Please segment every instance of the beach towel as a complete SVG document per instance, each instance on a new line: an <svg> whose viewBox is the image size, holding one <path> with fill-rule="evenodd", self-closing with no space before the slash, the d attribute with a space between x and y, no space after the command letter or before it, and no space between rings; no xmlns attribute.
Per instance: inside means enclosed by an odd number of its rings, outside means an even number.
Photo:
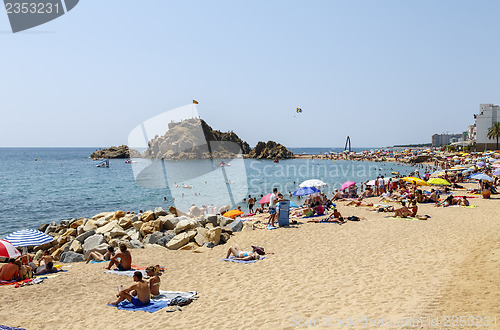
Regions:
<svg viewBox="0 0 500 330"><path fill-rule="evenodd" d="M101 261L94 260L90 261L91 264L100 263L106 262L108 261L103 261L105 260Z"/></svg>
<svg viewBox="0 0 500 330"><path fill-rule="evenodd" d="M148 305L139 307L132 304L131 302L127 301L120 302L117 306L107 304L109 306L116 307L121 310L138 311L145 311L151 313L155 312L169 306L171 301L172 300L177 297L181 297L189 299L197 299L196 295L198 295L196 291L185 292L165 291L160 291L160 295L152 299Z"/></svg>
<svg viewBox="0 0 500 330"><path fill-rule="evenodd" d="M27 330L23 328L14 327L12 327L1 325L0 325L0 330Z"/></svg>
<svg viewBox="0 0 500 330"><path fill-rule="evenodd" d="M111 270L106 270L105 273L115 274L116 275L120 275L124 276L133 277L135 271L140 271L143 275L143 277L146 277L147 275L145 271L145 270L132 269L127 271Z"/></svg>
<svg viewBox="0 0 500 330"><path fill-rule="evenodd" d="M260 257L259 259L255 260L256 259L250 260L236 260L234 256L230 256L232 257L220 259L219 261L228 261L238 263L254 263L260 260L265 259L265 257Z"/></svg>

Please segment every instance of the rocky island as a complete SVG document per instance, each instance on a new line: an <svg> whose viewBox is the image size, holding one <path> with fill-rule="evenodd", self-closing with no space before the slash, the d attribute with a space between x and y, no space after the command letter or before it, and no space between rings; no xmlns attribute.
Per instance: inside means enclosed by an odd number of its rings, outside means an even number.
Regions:
<svg viewBox="0 0 500 330"><path fill-rule="evenodd" d="M294 154L284 146L273 141L263 142L258 142L255 148L251 149L248 143L244 141L234 132L222 132L211 128L204 120L193 118L177 122L172 122L168 124L168 131L162 136L156 136L148 142L148 147L143 154L125 145L118 147L112 147L94 152L90 157L94 159L103 158L124 158L139 157L155 159L206 159L210 158L225 159L237 158L239 157L261 159L285 159L294 158Z"/></svg>

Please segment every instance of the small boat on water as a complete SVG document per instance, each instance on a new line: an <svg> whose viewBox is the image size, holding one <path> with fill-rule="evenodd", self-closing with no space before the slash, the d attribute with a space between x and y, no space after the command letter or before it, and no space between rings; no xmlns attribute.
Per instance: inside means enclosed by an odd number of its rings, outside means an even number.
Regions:
<svg viewBox="0 0 500 330"><path fill-rule="evenodd" d="M136 161L129 159L128 159L124 162L128 164L133 163L138 163Z"/></svg>
<svg viewBox="0 0 500 330"><path fill-rule="evenodd" d="M219 167L223 167L226 166L227 167L232 165L228 163L225 163L223 160L220 164L218 164Z"/></svg>
<svg viewBox="0 0 500 330"><path fill-rule="evenodd" d="M105 168L109 168L109 160L105 160L101 162L97 164L96 163L96 167Z"/></svg>
<svg viewBox="0 0 500 330"><path fill-rule="evenodd" d="M189 185L183 184L182 187L188 189L190 189L195 188L191 185Z"/></svg>
<svg viewBox="0 0 500 330"><path fill-rule="evenodd" d="M392 171L394 172L390 172L394 175L400 175L400 173L398 172Z"/></svg>
<svg viewBox="0 0 500 330"><path fill-rule="evenodd" d="M277 156L274 161L273 159L274 164L275 163L279 163L279 160Z"/></svg>

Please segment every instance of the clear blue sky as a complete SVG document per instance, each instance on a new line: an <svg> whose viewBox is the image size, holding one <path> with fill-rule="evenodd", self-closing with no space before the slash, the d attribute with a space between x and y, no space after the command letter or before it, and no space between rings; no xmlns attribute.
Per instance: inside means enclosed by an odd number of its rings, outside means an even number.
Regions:
<svg viewBox="0 0 500 330"><path fill-rule="evenodd" d="M323 146L343 146L347 135L351 136L354 147L386 146L396 144L429 142L432 134L446 131L459 133L472 123L480 103L500 103L499 19L500 1L335 1L331 0L215 1L112 1L82 0L72 11L53 21L25 32L12 35L5 10L0 11L1 74L0 103L1 115L0 146L105 146L126 144L129 131L150 117L197 100L199 114L215 129L232 130L253 146L260 140L274 140L290 147ZM303 113L294 117L296 107L302 107Z"/></svg>

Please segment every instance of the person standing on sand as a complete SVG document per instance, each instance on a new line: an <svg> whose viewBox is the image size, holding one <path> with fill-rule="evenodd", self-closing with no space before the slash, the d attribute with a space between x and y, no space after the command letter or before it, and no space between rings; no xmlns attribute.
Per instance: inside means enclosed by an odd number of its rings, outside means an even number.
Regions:
<svg viewBox="0 0 500 330"><path fill-rule="evenodd" d="M151 293L149 285L146 281L143 280L141 271L135 271L133 277L133 279L136 283L126 289L121 290L117 296L118 298L116 301L110 302L108 304L117 306L121 301L127 300L131 302L135 306L139 307L148 305L150 302L150 297ZM130 293L133 289L136 293L137 297L132 296Z"/></svg>
<svg viewBox="0 0 500 330"><path fill-rule="evenodd" d="M248 198L248 202L247 204L249 209L249 213L254 213L253 207L255 203L255 199L249 195Z"/></svg>
<svg viewBox="0 0 500 330"><path fill-rule="evenodd" d="M111 258L108 267L105 268L109 270L114 265L116 265L119 271L123 271L130 270L131 268L132 258L130 253L127 248L127 247L124 243L120 243L119 247L121 251Z"/></svg>
<svg viewBox="0 0 500 330"><path fill-rule="evenodd" d="M270 197L269 208L270 217L269 219L268 226L269 224L273 226L277 217L276 208L276 204L278 199L277 194L278 194L278 190L277 188L273 188L273 192Z"/></svg>

